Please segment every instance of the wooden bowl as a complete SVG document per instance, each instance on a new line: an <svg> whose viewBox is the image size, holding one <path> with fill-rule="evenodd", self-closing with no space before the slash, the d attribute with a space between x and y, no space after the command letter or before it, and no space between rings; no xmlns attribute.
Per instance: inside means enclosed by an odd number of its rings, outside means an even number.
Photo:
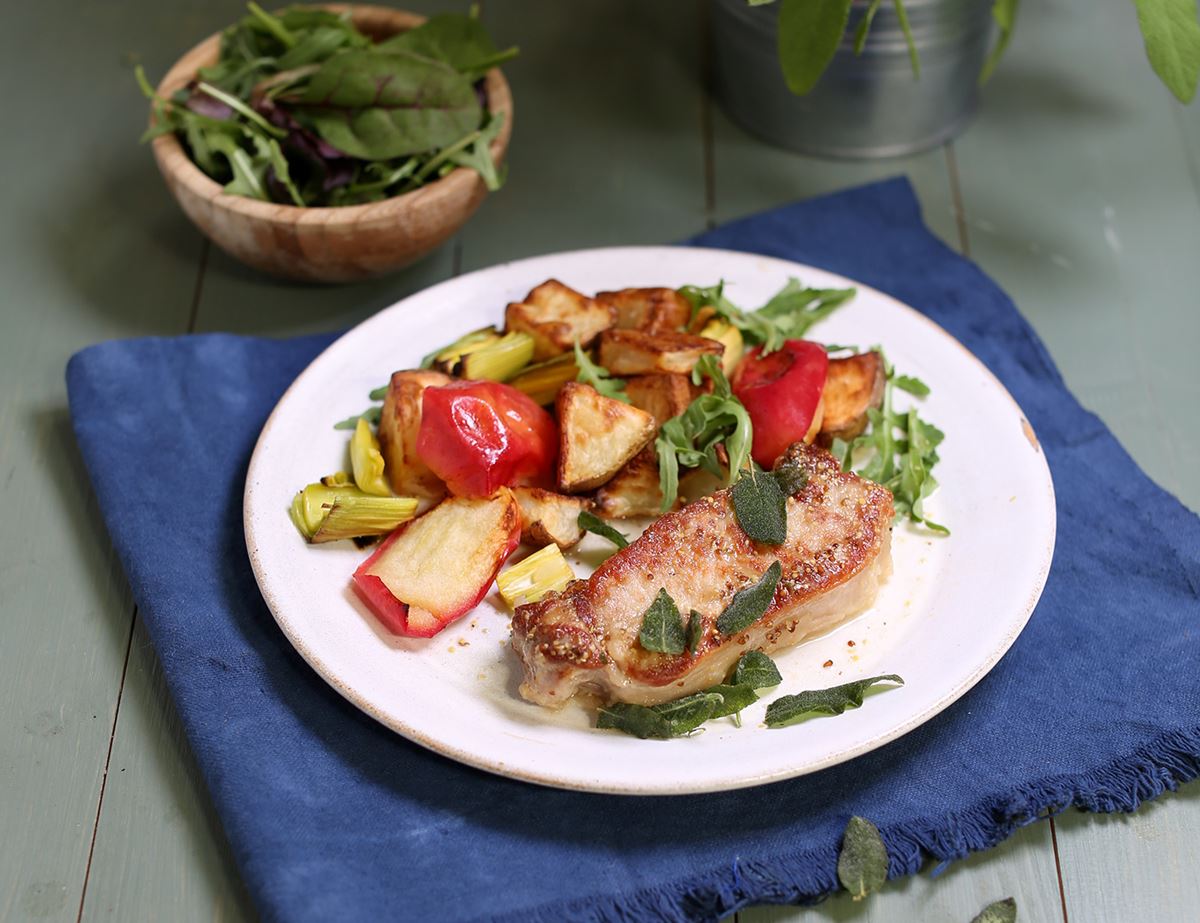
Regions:
<svg viewBox="0 0 1200 923"><path fill-rule="evenodd" d="M154 156L168 187L190 220L217 246L245 264L278 276L306 281L339 282L363 279L403 268L435 249L457 232L488 194L485 184L475 171L462 167L418 190L378 202L354 206L301 208L225 194L222 187L196 166L174 133L153 140ZM423 16L371 5L331 5L322 7L337 12L348 10L357 29L377 40L415 27L425 21ZM199 68L214 64L218 60L220 33L200 42L171 68L157 89L166 98L192 80ZM505 113L505 122L490 151L497 164L503 161L511 134L513 106L509 85L498 69L493 69L484 77L489 111Z"/></svg>

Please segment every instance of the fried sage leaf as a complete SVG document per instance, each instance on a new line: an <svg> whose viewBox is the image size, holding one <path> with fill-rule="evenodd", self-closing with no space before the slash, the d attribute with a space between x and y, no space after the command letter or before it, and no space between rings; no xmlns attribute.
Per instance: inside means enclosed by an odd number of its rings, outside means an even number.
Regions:
<svg viewBox="0 0 1200 923"><path fill-rule="evenodd" d="M782 568L779 561L775 561L757 582L735 593L731 601L716 621L717 628L724 636L734 634L745 629L762 617L769 607L782 574Z"/></svg>
<svg viewBox="0 0 1200 923"><path fill-rule="evenodd" d="M773 728L782 727L792 723L807 714L839 715L849 709L861 707L865 691L881 682L903 685L903 680L899 675L887 674L863 679L821 690L806 691L781 697L768 705L765 718L767 726Z"/></svg>
<svg viewBox="0 0 1200 923"><path fill-rule="evenodd" d="M722 684L705 689L704 694L720 696L721 701L714 709L710 717L716 718L734 715L756 702L758 698L753 688L747 685L729 684Z"/></svg>
<svg viewBox="0 0 1200 923"><path fill-rule="evenodd" d="M675 654L683 653L686 643L685 631L681 616L676 604L665 588L661 588L645 614L639 633L639 643L647 651Z"/></svg>
<svg viewBox="0 0 1200 923"><path fill-rule="evenodd" d="M687 650L691 653L695 653L698 649L703 637L703 632L704 626L703 617L700 613L693 609L690 613L688 622L686 628L686 644Z"/></svg>
<svg viewBox="0 0 1200 923"><path fill-rule="evenodd" d="M599 712L596 727L602 729L616 729L643 739L666 739L687 734L711 718L715 709L725 702L721 694L702 692L674 701L655 706L644 706L627 703L615 703L602 707Z"/></svg>
<svg viewBox="0 0 1200 923"><path fill-rule="evenodd" d="M782 678L773 660L763 652L755 650L748 652L741 657L736 665L732 680L734 684L748 687L752 689L759 689L775 686L782 682Z"/></svg>
<svg viewBox="0 0 1200 923"><path fill-rule="evenodd" d="M856 901L877 890L886 882L888 869L888 854L879 831L873 823L859 816L852 816L846 826L837 866L838 879Z"/></svg>
<svg viewBox="0 0 1200 923"><path fill-rule="evenodd" d="M737 521L745 533L754 541L772 545L780 545L787 541L787 520L786 497L777 479L771 473L752 470L744 472L731 490L731 499Z"/></svg>
<svg viewBox="0 0 1200 923"><path fill-rule="evenodd" d="M993 902L983 909L977 916L972 919L971 923L1015 923L1017 916L1017 906L1014 898L1010 897L1005 899Z"/></svg>

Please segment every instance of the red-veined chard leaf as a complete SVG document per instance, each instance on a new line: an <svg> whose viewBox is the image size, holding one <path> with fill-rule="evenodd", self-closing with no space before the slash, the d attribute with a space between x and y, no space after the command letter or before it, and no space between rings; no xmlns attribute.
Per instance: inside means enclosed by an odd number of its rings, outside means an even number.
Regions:
<svg viewBox="0 0 1200 923"><path fill-rule="evenodd" d="M310 120L318 134L329 144L347 155L372 160L382 160L440 148L479 128L483 112L471 82L448 65L406 52L382 54L375 51L351 51L336 56L325 62L313 76L296 108Z"/></svg>

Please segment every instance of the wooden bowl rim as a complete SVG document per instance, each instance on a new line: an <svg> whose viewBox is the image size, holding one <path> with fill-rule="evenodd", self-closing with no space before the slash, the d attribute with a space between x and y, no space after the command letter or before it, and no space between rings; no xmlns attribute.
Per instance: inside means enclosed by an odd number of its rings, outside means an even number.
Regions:
<svg viewBox="0 0 1200 923"><path fill-rule="evenodd" d="M212 203L214 207L262 221L280 224L358 225L393 222L397 215L453 195L470 196L472 185L484 182L477 172L461 166L438 180L418 189L377 202L343 206L299 206L270 202L225 193L224 188L196 165L174 133L157 136L152 142L152 149L162 172L175 179L193 194ZM177 60L158 84L156 92L165 99L192 80L199 68L215 61L218 55L221 35L218 31L199 42ZM511 136L513 103L510 86L499 68L492 68L485 76L489 113L505 113L505 123L489 149L496 164L502 163ZM309 4L314 7L339 13L348 11L355 22L370 18L396 25L397 32L413 28L426 21L426 17L415 13L371 4Z"/></svg>

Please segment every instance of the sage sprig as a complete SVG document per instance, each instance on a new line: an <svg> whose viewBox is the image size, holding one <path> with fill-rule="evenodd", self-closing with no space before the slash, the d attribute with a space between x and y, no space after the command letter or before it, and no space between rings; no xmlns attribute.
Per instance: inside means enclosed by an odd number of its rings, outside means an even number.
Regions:
<svg viewBox="0 0 1200 923"><path fill-rule="evenodd" d="M838 859L837 872L840 883L850 893L853 900L857 901L883 886L887 881L888 863L887 850L877 827L867 819L852 815L846 826Z"/></svg>
<svg viewBox="0 0 1200 923"><path fill-rule="evenodd" d="M904 680L897 675L888 674L858 680L826 689L806 691L783 696L769 704L766 712L765 723L770 728L784 727L797 721L808 714L839 715L850 709L862 706L866 691L879 683L904 684Z"/></svg>
<svg viewBox="0 0 1200 923"><path fill-rule="evenodd" d="M618 730L643 739L667 739L688 734L709 720L721 717L733 717L736 722L741 711L758 700L754 683L769 676L770 671L778 672L765 654L753 650L740 658L731 681L673 701L652 706L645 706L628 703L615 703L602 707L598 713L596 728ZM752 677L744 682L739 676Z"/></svg>
<svg viewBox="0 0 1200 923"><path fill-rule="evenodd" d="M676 604L665 588L661 587L644 616L638 636L640 645L647 651L677 655L684 652L687 641L684 624Z"/></svg>
<svg viewBox="0 0 1200 923"><path fill-rule="evenodd" d="M716 627L725 636L735 634L747 628L763 616L772 602L776 588L782 575L782 567L779 561L774 561L756 582L736 592L730 602L716 621Z"/></svg>
<svg viewBox="0 0 1200 923"><path fill-rule="evenodd" d="M1010 897L992 903L987 906L977 915L972 919L971 923L1016 923L1017 917L1017 906L1014 898Z"/></svg>

